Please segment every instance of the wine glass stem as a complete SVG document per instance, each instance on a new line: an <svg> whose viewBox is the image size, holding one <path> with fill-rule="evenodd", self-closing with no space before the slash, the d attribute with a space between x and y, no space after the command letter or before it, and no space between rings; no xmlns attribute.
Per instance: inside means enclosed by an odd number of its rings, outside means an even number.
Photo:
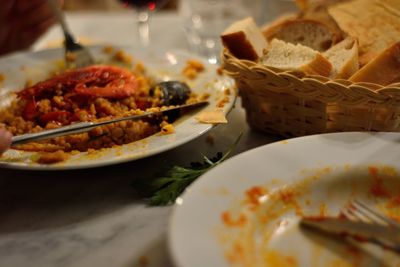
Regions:
<svg viewBox="0 0 400 267"><path fill-rule="evenodd" d="M149 13L146 11L139 11L138 16L138 32L140 43L144 46L148 46L149 44L150 39L149 32Z"/></svg>

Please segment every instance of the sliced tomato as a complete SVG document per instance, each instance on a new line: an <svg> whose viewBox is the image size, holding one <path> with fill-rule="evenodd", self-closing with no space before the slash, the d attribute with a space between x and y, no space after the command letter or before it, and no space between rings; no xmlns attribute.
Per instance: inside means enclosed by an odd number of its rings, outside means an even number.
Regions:
<svg viewBox="0 0 400 267"><path fill-rule="evenodd" d="M127 77L115 80L103 86L90 86L82 83L77 85L74 90L77 95L90 96L94 97L115 98L119 99L121 98L125 98L135 93L137 86L137 82L134 76L130 77Z"/></svg>
<svg viewBox="0 0 400 267"><path fill-rule="evenodd" d="M49 122L56 122L69 121L71 116L71 113L67 111L56 111L52 112L49 112L40 116L39 119L42 124L46 124Z"/></svg>
<svg viewBox="0 0 400 267"><path fill-rule="evenodd" d="M37 115L37 104L34 98L33 98L29 100L28 100L26 104L22 113L22 117L26 120L33 120Z"/></svg>
<svg viewBox="0 0 400 267"><path fill-rule="evenodd" d="M110 98L123 98L132 95L136 90L138 85L135 76L127 70L119 67L102 65L94 65L91 66L66 72L62 74L42 82L40 82L31 87L26 88L17 94L20 98L29 99L33 97L40 99L53 96L57 90L62 90L63 94L74 92L79 95Z"/></svg>

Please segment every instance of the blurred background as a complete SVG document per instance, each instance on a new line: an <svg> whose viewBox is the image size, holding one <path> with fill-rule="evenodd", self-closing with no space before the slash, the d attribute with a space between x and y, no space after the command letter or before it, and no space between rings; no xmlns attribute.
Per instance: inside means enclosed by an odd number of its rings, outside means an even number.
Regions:
<svg viewBox="0 0 400 267"><path fill-rule="evenodd" d="M117 0L64 0L64 10L71 11L80 11L84 10L99 11L115 11L127 9L121 4L121 2ZM163 8L163 10L172 10L177 8L178 2L180 0L170 0Z"/></svg>

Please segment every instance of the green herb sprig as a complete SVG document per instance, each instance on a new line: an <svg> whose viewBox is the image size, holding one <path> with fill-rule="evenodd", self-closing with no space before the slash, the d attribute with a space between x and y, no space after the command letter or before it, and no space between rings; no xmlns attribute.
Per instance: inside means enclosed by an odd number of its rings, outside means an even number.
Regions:
<svg viewBox="0 0 400 267"><path fill-rule="evenodd" d="M232 152L240 141L242 135L241 133L232 145L231 145L225 153L219 152L214 158L209 158L203 155L203 162L193 162L190 167L186 167L174 166L150 184L153 194L150 199L150 205L158 206L161 205L167 205L173 203L184 190L184 189L200 176L206 172L224 161Z"/></svg>

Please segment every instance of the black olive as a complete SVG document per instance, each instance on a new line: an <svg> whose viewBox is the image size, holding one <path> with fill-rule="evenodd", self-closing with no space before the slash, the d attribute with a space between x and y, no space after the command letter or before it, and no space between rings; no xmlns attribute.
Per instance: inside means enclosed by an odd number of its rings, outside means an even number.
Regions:
<svg viewBox="0 0 400 267"><path fill-rule="evenodd" d="M150 89L150 96L154 97L160 97L160 106L180 105L185 104L190 95L191 91L188 85L184 83L177 81L167 81L163 82L160 82ZM172 122L178 118L180 114L179 110L170 111L164 114L168 117L168 121Z"/></svg>
<svg viewBox="0 0 400 267"><path fill-rule="evenodd" d="M161 82L157 84L152 88L150 90L150 96L156 96L160 94L161 105L167 106L172 105L180 105L184 104L189 97L191 91L188 85L184 83L177 81L164 81L166 82Z"/></svg>

